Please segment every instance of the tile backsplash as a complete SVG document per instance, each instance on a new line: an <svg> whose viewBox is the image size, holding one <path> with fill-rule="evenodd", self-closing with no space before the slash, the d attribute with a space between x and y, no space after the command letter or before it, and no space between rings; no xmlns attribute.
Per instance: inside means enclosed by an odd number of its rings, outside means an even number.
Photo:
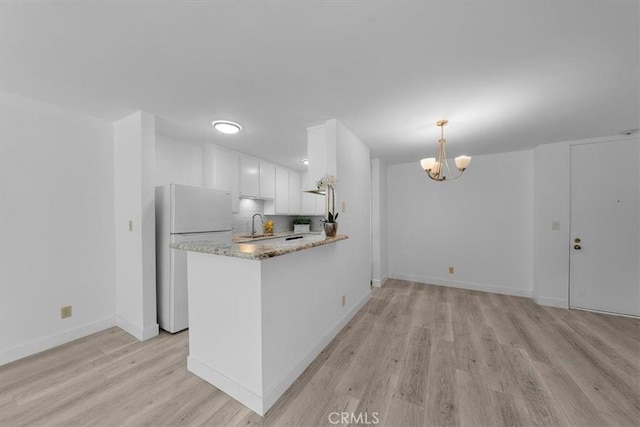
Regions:
<svg viewBox="0 0 640 427"><path fill-rule="evenodd" d="M232 225L234 234L249 234L251 231L251 224L252 216L256 213L264 214L264 200L241 198L239 205L239 213L232 213ZM320 220L324 217L320 216L296 215L265 215L265 220L273 220L275 224L275 233L293 231L293 226L292 221L298 217L308 217L312 219L311 227L311 231L315 231L319 232L322 230ZM257 231L262 232L261 224L256 218L256 227Z"/></svg>

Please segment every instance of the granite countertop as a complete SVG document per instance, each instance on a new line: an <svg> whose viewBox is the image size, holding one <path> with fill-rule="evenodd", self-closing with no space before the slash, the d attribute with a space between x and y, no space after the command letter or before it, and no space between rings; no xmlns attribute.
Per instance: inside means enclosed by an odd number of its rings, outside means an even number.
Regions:
<svg viewBox="0 0 640 427"><path fill-rule="evenodd" d="M286 232L282 232L270 234L264 234L256 235L260 237L251 237L250 234L233 234L233 243L243 243L277 238L281 237L285 237L297 235L321 235L321 232L297 233L291 231Z"/></svg>
<svg viewBox="0 0 640 427"><path fill-rule="evenodd" d="M256 260L263 260L282 255L332 243L347 239L347 235L338 235L324 238L319 234L302 234L303 238L295 240L284 241L284 237L274 237L262 239L251 239L250 241L229 243L216 243L208 241L196 241L179 243L170 245L172 248L197 252Z"/></svg>

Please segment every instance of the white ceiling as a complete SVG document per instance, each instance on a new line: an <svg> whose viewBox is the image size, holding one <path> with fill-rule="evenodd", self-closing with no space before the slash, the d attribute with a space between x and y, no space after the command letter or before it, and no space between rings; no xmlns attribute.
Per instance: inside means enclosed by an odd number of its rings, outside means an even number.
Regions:
<svg viewBox="0 0 640 427"><path fill-rule="evenodd" d="M614 135L626 129L639 127L639 1L433 1L181 2L2 2L1 41L1 89L114 121L138 109L157 114L159 131L185 141L220 144L299 169L306 150L306 128L334 117L343 122L379 156L391 163L407 162L434 155L439 131L434 122L442 117L451 120L445 131L449 155L492 153L525 149L544 143ZM208 124L213 118L239 121L246 130L232 137L215 133Z"/></svg>

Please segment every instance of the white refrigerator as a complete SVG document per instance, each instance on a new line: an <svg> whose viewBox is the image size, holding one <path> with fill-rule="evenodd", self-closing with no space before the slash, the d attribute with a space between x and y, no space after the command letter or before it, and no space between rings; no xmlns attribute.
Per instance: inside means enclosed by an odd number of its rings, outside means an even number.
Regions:
<svg viewBox="0 0 640 427"><path fill-rule="evenodd" d="M172 333L188 328L187 267L186 251L171 249L169 244L189 241L211 241L223 243L231 243L232 204L230 191L178 184L156 187L156 253L158 321L161 328Z"/></svg>

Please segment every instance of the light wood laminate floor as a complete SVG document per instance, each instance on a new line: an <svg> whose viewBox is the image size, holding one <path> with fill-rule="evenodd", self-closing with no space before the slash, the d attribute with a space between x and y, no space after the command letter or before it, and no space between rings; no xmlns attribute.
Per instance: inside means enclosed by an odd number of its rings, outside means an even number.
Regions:
<svg viewBox="0 0 640 427"><path fill-rule="evenodd" d="M640 420L640 320L539 306L529 299L390 280L382 289L374 289L372 298L263 418L254 413L186 370L188 331L174 335L163 333L143 344L116 327L4 366L0 368L0 425L83 425L170 426L193 425L285 425L296 426L329 425L331 412L361 414L360 421L378 422L382 426L501 426L553 425L592 426L637 426Z"/></svg>

